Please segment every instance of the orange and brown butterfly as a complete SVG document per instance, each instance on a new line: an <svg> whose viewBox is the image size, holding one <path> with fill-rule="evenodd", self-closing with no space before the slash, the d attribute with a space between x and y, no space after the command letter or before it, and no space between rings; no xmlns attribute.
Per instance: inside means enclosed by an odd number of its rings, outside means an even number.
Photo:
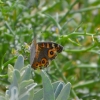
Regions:
<svg viewBox="0 0 100 100"><path fill-rule="evenodd" d="M62 52L63 48L61 45L53 42L39 42L37 43L32 43L30 53L30 60L31 66L33 69L37 69L37 68L41 69L48 66L49 65L49 61L55 59L55 57L58 55L56 54Z"/></svg>

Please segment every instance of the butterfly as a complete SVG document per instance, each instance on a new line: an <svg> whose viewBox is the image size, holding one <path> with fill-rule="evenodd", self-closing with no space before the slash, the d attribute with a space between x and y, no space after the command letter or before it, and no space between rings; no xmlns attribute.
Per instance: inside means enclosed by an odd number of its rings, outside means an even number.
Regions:
<svg viewBox="0 0 100 100"><path fill-rule="evenodd" d="M55 59L55 58L57 55L57 53L61 53L63 49L63 45L62 47L61 45L54 42L40 42L36 43L32 43L30 53L30 60L31 66L33 69L37 69L37 68L41 69L47 67L49 65L49 61Z"/></svg>

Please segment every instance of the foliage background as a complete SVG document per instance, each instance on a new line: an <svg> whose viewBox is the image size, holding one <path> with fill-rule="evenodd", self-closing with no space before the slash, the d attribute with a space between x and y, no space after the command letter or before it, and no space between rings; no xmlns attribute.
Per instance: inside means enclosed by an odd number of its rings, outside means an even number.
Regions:
<svg viewBox="0 0 100 100"><path fill-rule="evenodd" d="M99 78L100 68L100 61L99 56L100 52L99 48L100 48L99 42L100 44L100 24L99 26L100 20L100 1L98 0L28 0L30 1L22 0L2 0L4 1L0 1L0 58L1 56L0 63L0 91L3 93L8 85L9 85L9 83L7 79L7 69L9 63L14 64L17 55L21 54L24 55L25 59L25 65L29 64L29 52L28 48L34 37L34 33L36 36L37 42L40 41L53 41L58 43L62 45L64 48L63 52L53 61L50 64L47 72L52 82L59 80L61 80L65 82L71 82L72 86L72 90L75 92L72 92L70 98L75 98L75 96L79 97L79 98L87 100L94 99L100 99L100 82ZM40 76L36 71L36 75L32 78L38 83L38 85L37 89L41 87L41 83L42 81Z"/></svg>

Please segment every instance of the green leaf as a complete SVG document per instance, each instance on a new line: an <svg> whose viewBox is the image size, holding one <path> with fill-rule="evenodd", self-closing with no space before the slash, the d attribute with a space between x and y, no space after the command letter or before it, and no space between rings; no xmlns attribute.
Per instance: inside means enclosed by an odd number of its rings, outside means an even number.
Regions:
<svg viewBox="0 0 100 100"><path fill-rule="evenodd" d="M39 91L34 94L34 96L33 100L41 100L43 97L43 89L40 89ZM57 86L62 82L57 81L57 82L52 83L53 89L55 93Z"/></svg>
<svg viewBox="0 0 100 100"><path fill-rule="evenodd" d="M56 89L55 94L55 100L57 98L61 91L64 85L63 83L59 83L59 84Z"/></svg>
<svg viewBox="0 0 100 100"><path fill-rule="evenodd" d="M43 82L43 96L44 100L55 100L54 92L53 87L46 73L42 70L41 73L42 78Z"/></svg>
<svg viewBox="0 0 100 100"><path fill-rule="evenodd" d="M2 58L1 61L2 70L4 68L3 64L5 56L6 56L6 53L5 53Z"/></svg>
<svg viewBox="0 0 100 100"><path fill-rule="evenodd" d="M33 93L34 95L34 89L33 89L31 90L30 91L29 100L34 100L33 97L34 97ZM35 100L37 100L36 98Z"/></svg>
<svg viewBox="0 0 100 100"><path fill-rule="evenodd" d="M56 90L60 83L61 84L65 84L63 82L57 81L52 84L53 86L54 92L54 94Z"/></svg>
<svg viewBox="0 0 100 100"><path fill-rule="evenodd" d="M8 72L10 76L11 73L12 79L10 87L9 85L9 90L6 91L6 97L8 97L7 100L9 99L12 100L29 100L30 97L31 99L32 100L34 92L33 89L37 84L33 82L35 81L31 79L30 80L31 74L31 66L29 65L25 67L22 68L22 67L19 68L19 67L16 66L23 66L24 65L23 58L22 56L19 56L17 60L15 65L15 69L12 69L14 68L10 65L9 64L10 68L9 66L9 72ZM20 71L18 70L21 69Z"/></svg>
<svg viewBox="0 0 100 100"><path fill-rule="evenodd" d="M9 64L14 61L17 57L18 56L14 56L14 57L10 59L2 65L2 69L3 69Z"/></svg>
<svg viewBox="0 0 100 100"><path fill-rule="evenodd" d="M61 92L57 98L56 100L67 100L69 96L70 92L71 84L68 82L63 88Z"/></svg>
<svg viewBox="0 0 100 100"><path fill-rule="evenodd" d="M29 94L27 94L23 96L18 99L19 100L28 100L29 96Z"/></svg>
<svg viewBox="0 0 100 100"><path fill-rule="evenodd" d="M41 100L43 97L43 89L40 89L39 91L34 94L33 100Z"/></svg>
<svg viewBox="0 0 100 100"><path fill-rule="evenodd" d="M23 87L20 87L20 93L19 98L22 98L28 94L30 97L30 92L37 84L36 83L32 83L27 85L24 83L28 83L26 82L21 83L23 84ZM22 85L21 84L21 86L22 86ZM26 85L26 86L25 87L25 85Z"/></svg>
<svg viewBox="0 0 100 100"><path fill-rule="evenodd" d="M31 77L31 66L29 64L25 69L24 71L23 69L22 80L22 81L25 80L29 80Z"/></svg>
<svg viewBox="0 0 100 100"><path fill-rule="evenodd" d="M46 18L47 16L50 20L51 21L57 26L60 31L61 29L60 24L55 20L56 19L51 16L52 15L46 14Z"/></svg>
<svg viewBox="0 0 100 100"><path fill-rule="evenodd" d="M15 69L14 70L16 76L16 80L19 81L20 77L20 73L19 70Z"/></svg>
<svg viewBox="0 0 100 100"><path fill-rule="evenodd" d="M9 90L7 92L7 96L8 94L10 98L11 96L12 99L10 100L14 99L13 100L16 98L17 98L18 94L18 81L16 75L16 71L14 71L13 75L13 79L11 85L9 86ZM16 92L15 93L15 91L16 91ZM15 98L13 98L13 97L14 97Z"/></svg>
<svg viewBox="0 0 100 100"><path fill-rule="evenodd" d="M19 55L14 67L16 69L20 70L24 65L24 59L22 55Z"/></svg>
<svg viewBox="0 0 100 100"><path fill-rule="evenodd" d="M6 100L5 97L1 96L0 95L0 100Z"/></svg>
<svg viewBox="0 0 100 100"><path fill-rule="evenodd" d="M34 83L34 81L31 78L30 80L26 80L21 82L21 84L19 84L19 93L22 94L26 91L27 92L31 88L31 89L34 88L38 84ZM28 89L27 89L28 86ZM31 87L30 86L31 86ZM30 88L29 88L30 87Z"/></svg>

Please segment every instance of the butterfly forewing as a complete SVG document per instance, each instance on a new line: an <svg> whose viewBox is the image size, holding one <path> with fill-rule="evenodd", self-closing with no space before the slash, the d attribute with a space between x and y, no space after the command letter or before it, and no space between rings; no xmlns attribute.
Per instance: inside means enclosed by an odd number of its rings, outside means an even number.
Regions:
<svg viewBox="0 0 100 100"><path fill-rule="evenodd" d="M36 48L36 44L33 42L35 41L33 41L30 47L30 63L32 66L35 56Z"/></svg>

